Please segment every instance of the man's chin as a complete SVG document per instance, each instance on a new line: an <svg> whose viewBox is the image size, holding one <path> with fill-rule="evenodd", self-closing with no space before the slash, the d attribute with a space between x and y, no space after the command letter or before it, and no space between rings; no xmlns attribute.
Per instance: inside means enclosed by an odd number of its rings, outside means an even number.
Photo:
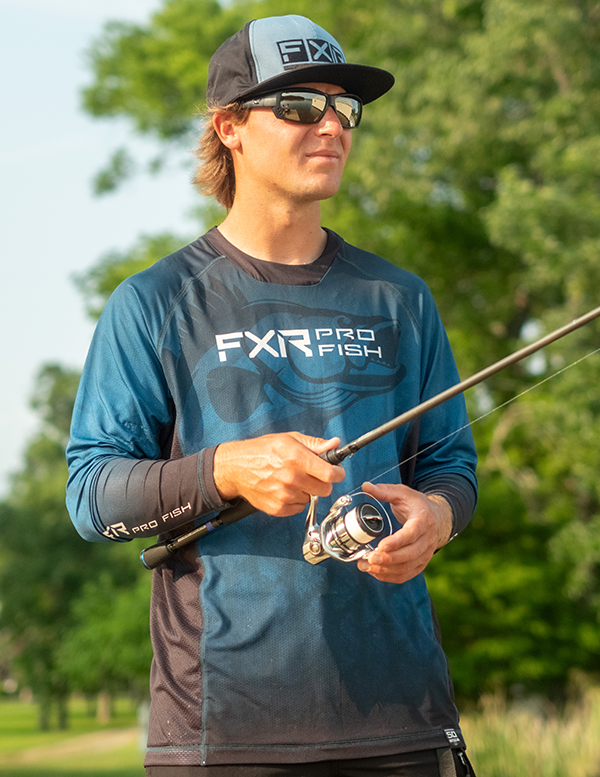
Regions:
<svg viewBox="0 0 600 777"><path fill-rule="evenodd" d="M324 200L331 198L339 191L341 183L340 179L317 182L314 188L314 195L315 199Z"/></svg>

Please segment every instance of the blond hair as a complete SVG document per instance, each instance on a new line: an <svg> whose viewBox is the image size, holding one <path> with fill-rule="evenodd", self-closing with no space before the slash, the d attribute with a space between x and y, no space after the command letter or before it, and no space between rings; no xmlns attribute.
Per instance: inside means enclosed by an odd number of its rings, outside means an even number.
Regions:
<svg viewBox="0 0 600 777"><path fill-rule="evenodd" d="M231 152L221 141L214 128L212 117L218 113L226 113L231 121L238 126L244 125L248 119L250 109L241 107L237 102L229 105L207 108L202 115L205 121L205 126L193 154L199 161L192 181L204 195L214 196L219 203L229 210L232 206L235 196L235 173Z"/></svg>

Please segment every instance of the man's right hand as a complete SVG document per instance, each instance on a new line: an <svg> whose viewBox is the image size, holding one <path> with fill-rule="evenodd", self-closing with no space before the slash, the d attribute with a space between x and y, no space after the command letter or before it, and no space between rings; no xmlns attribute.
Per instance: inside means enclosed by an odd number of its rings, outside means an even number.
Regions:
<svg viewBox="0 0 600 777"><path fill-rule="evenodd" d="M289 516L301 512L305 507L311 495L323 497L331 494L332 484L343 480L345 473L341 466L330 464L319 457L320 453L337 448L340 443L339 437L326 440L293 432L261 436L255 439L223 443L216 448L214 460L214 478L217 489L224 501L232 501L241 496L259 510L274 516Z"/></svg>

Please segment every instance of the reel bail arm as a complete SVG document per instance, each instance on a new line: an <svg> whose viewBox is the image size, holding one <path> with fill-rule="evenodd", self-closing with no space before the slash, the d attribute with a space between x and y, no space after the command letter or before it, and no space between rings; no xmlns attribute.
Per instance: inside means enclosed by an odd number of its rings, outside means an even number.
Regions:
<svg viewBox="0 0 600 777"><path fill-rule="evenodd" d="M387 519L389 528L391 534L391 521L382 505L378 507L368 502L360 502L352 510L344 511L352 502L351 495L342 495L331 507L320 527L316 524L316 515L318 504L318 496L311 496L306 520L304 540L302 549L305 560L312 564L317 564L331 557L344 562L356 561L374 549L369 543L373 540L382 536L385 530L384 515Z"/></svg>

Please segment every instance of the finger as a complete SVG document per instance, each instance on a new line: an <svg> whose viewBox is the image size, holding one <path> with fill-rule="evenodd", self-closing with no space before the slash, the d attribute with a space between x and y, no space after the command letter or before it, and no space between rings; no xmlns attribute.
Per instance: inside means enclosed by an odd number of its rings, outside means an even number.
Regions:
<svg viewBox="0 0 600 777"><path fill-rule="evenodd" d="M332 491L332 483L328 481L324 481L317 478L304 479L300 486L302 490L307 492L311 495L317 497L329 497Z"/></svg>
<svg viewBox="0 0 600 777"><path fill-rule="evenodd" d="M408 564L388 566L376 564L370 564L368 560L362 559L358 562L358 569L383 582L403 583L413 578L422 570L418 565Z"/></svg>
<svg viewBox="0 0 600 777"><path fill-rule="evenodd" d="M345 470L339 465L333 465L320 458L319 454L335 448L339 443L339 438L332 438L329 440L323 440L319 438L313 438L300 435L303 439L299 441L315 456L308 456L304 462L305 472L311 477L326 483L332 483L341 482L345 476ZM314 492L309 490L309 494Z"/></svg>
<svg viewBox="0 0 600 777"><path fill-rule="evenodd" d="M359 561L359 569L382 581L389 582L404 582L411 579L424 570L428 562L428 557L410 552L406 554L380 554L376 552Z"/></svg>
<svg viewBox="0 0 600 777"><path fill-rule="evenodd" d="M307 502L303 503L298 502L286 504L282 507L276 512L268 513L277 517L287 517L299 514L305 510L308 502L308 499Z"/></svg>
<svg viewBox="0 0 600 777"><path fill-rule="evenodd" d="M381 549L379 545L373 552L368 555L367 560L371 567L376 567L387 568L395 566L399 566L404 564L413 563L414 559L414 554L413 550L405 547L396 549L392 551Z"/></svg>
<svg viewBox="0 0 600 777"><path fill-rule="evenodd" d="M378 547L382 552L393 552L398 549L411 545L418 541L426 532L425 528L418 519L408 518L398 530L380 540Z"/></svg>
<svg viewBox="0 0 600 777"><path fill-rule="evenodd" d="M292 432L291 435L293 436L307 448L318 455L326 451L331 450L339 446L340 442L340 437L335 437L327 439L305 435L297 432Z"/></svg>
<svg viewBox="0 0 600 777"><path fill-rule="evenodd" d="M431 509L426 496L402 484L381 484L377 486L367 482L363 484L363 488L366 493L381 501L389 504L394 515L400 524L406 528L412 525L412 520L428 513ZM403 537L400 542L404 544L409 537Z"/></svg>
<svg viewBox="0 0 600 777"><path fill-rule="evenodd" d="M367 573L381 582L400 584L408 582L419 574L423 570L415 569L407 569L399 570L393 569L395 570L377 571L370 571Z"/></svg>

